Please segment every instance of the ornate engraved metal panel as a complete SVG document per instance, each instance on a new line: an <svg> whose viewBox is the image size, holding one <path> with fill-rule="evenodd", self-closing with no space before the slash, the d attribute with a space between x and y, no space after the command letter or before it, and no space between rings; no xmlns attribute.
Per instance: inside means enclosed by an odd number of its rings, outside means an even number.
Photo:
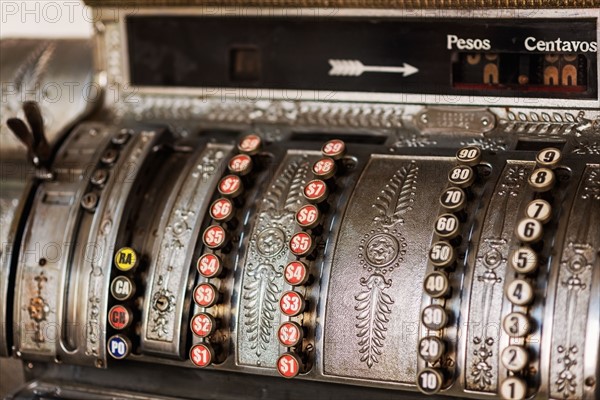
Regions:
<svg viewBox="0 0 600 400"><path fill-rule="evenodd" d="M414 384L417 368L416 347L417 349L422 281L427 264L427 248L431 241L435 214L429 207L430 199L438 196L437 190L445 185L445 175L439 172L449 170L452 161L444 158L373 156L360 179L348 207L340 232L332 267L327 305L324 339L324 374L363 379L398 382L408 384Z"/></svg>
<svg viewBox="0 0 600 400"><path fill-rule="evenodd" d="M143 320L142 348L146 351L174 356L180 355L181 351L180 345L185 336L181 334L181 328L185 291L196 240L214 188L223 171L222 161L231 150L231 146L221 145L209 145L197 153L190 160L187 170L182 173L162 215L157 231L159 236L154 243L153 254L157 254L150 266L150 278L145 303Z"/></svg>
<svg viewBox="0 0 600 400"><path fill-rule="evenodd" d="M467 389L486 392L496 392L498 383L499 346L501 331L501 321L504 279L506 274L509 249L518 217L520 203L530 198L527 188L527 178L534 167L534 163L522 162L509 162L505 167L491 199L481 234L472 281L469 314L465 319L468 323L467 330L467 342L465 358L465 385Z"/></svg>
<svg viewBox="0 0 600 400"><path fill-rule="evenodd" d="M568 399L583 399L585 387L580 383L584 381L585 351L586 340L598 340L598 338L587 338L586 333L594 274L598 274L599 261L598 252L600 248L600 187L600 168L589 166L585 171L573 204L565 238L565 246L560 260L554 307L550 369L550 393L553 398Z"/></svg>
<svg viewBox="0 0 600 400"><path fill-rule="evenodd" d="M279 343L275 334L282 316L277 302L284 286L283 270L290 257L288 249L288 243L296 227L294 219L295 213L304 202L302 191L305 183L311 178L310 165L317 157L313 154L306 151L305 155L289 154L285 159L270 185L258 210L257 221L249 240L249 247L244 266L239 308L237 341L238 345L238 364L265 367L274 367L279 353Z"/></svg>

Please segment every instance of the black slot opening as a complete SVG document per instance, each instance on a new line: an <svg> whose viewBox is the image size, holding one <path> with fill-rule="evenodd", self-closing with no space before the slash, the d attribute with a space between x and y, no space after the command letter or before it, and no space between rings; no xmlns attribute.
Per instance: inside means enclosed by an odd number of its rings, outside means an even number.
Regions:
<svg viewBox="0 0 600 400"><path fill-rule="evenodd" d="M566 142L564 141L556 141L544 140L540 141L524 140L519 140L516 147L516 150L527 151L539 151L545 148L550 147L556 148L562 151Z"/></svg>
<svg viewBox="0 0 600 400"><path fill-rule="evenodd" d="M347 143L368 144L373 144L377 145L384 144L388 136L364 134L342 134L336 133L314 132L293 132L289 140L299 142L325 142L334 139L340 139Z"/></svg>

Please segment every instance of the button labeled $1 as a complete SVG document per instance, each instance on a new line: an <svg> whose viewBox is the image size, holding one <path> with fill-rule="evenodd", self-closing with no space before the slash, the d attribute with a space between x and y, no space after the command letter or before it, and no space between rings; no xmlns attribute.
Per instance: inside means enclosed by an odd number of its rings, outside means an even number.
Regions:
<svg viewBox="0 0 600 400"><path fill-rule="evenodd" d="M286 378L294 378L300 373L300 369L302 364L300 358L294 353L284 353L278 358L277 363L277 369L280 375Z"/></svg>
<svg viewBox="0 0 600 400"><path fill-rule="evenodd" d="M214 358L214 351L210 345L202 343L193 346L190 351L190 359L195 366L202 368L209 366L212 362Z"/></svg>

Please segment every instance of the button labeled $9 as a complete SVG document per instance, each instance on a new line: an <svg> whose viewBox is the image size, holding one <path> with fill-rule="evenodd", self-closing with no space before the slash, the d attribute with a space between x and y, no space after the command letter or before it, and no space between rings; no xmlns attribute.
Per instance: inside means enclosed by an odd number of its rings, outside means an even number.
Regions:
<svg viewBox="0 0 600 400"><path fill-rule="evenodd" d="M260 149L262 144L262 140L259 136L254 134L250 134L242 138L238 144L238 150L242 153L248 154L249 155L253 155L257 154Z"/></svg>
<svg viewBox="0 0 600 400"><path fill-rule="evenodd" d="M327 157L331 157L334 160L338 160L342 158L346 152L346 147L345 143L341 140L337 139L333 139L325 143L322 148L322 154Z"/></svg>

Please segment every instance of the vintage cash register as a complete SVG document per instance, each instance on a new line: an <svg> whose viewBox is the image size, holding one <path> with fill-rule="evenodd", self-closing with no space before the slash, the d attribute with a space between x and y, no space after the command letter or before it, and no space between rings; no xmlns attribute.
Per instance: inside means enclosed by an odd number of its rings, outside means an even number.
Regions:
<svg viewBox="0 0 600 400"><path fill-rule="evenodd" d="M563 1L522 0L236 1L86 0L95 15L93 41L2 40L2 153L0 304L0 355L18 360L27 382L6 399L529 399L600 399L600 130L599 69L600 5L597 0Z"/></svg>

